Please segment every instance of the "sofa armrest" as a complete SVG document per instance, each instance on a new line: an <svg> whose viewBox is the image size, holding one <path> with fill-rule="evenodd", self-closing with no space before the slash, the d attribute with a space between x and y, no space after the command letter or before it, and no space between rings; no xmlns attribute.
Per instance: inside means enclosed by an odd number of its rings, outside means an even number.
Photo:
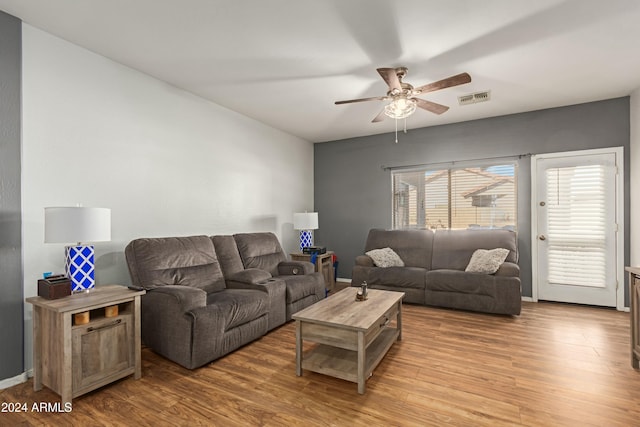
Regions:
<svg viewBox="0 0 640 427"><path fill-rule="evenodd" d="M239 283L252 284L256 284L261 283L266 281L272 277L270 273L264 270L254 268L250 268L235 273L226 278L227 283L232 282Z"/></svg>
<svg viewBox="0 0 640 427"><path fill-rule="evenodd" d="M191 364L192 330L193 323L190 314L193 310L197 310L206 307L207 293L202 289L178 285L167 285L148 290L141 298L141 328L142 342L158 353L186 367L193 368Z"/></svg>
<svg viewBox="0 0 640 427"><path fill-rule="evenodd" d="M315 272L315 266L311 262L303 261L283 261L278 264L278 275L306 275L311 274Z"/></svg>
<svg viewBox="0 0 640 427"><path fill-rule="evenodd" d="M184 313L196 308L206 306L207 298L207 294L204 290L194 287L178 285L167 285L148 290L146 296L150 296L149 301L151 299L158 300L162 299L165 306L175 307L176 312Z"/></svg>
<svg viewBox="0 0 640 427"><path fill-rule="evenodd" d="M508 262L504 262L499 268L495 274L495 276L520 277L520 270L519 265L514 263Z"/></svg>
<svg viewBox="0 0 640 427"><path fill-rule="evenodd" d="M355 264L359 266L372 267L376 266L375 265L373 261L369 256L365 255L358 255L355 260Z"/></svg>

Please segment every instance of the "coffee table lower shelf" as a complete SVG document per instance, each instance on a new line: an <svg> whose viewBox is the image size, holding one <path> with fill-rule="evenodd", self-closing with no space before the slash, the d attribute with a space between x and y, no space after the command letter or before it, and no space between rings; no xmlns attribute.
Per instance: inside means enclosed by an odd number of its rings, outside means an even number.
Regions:
<svg viewBox="0 0 640 427"><path fill-rule="evenodd" d="M331 376L348 381L358 383L358 352L354 350L350 350L322 344L319 344L314 347L304 352L302 360L302 368L314 372ZM400 332L395 328L385 328L376 339L365 349L365 361L363 369L364 380L368 379L376 367L381 361L387 352L398 338Z"/></svg>

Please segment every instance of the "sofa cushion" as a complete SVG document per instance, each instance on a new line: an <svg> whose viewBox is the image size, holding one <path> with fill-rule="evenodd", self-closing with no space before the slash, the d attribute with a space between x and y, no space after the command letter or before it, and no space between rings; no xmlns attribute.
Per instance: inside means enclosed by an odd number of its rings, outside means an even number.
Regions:
<svg viewBox="0 0 640 427"><path fill-rule="evenodd" d="M220 308L220 312L224 318L225 323L224 328L225 332L238 326L254 320L268 313L269 306L268 295L266 292L244 289L225 289L225 290L208 294L207 299L207 305L214 305Z"/></svg>
<svg viewBox="0 0 640 427"><path fill-rule="evenodd" d="M252 269L243 270L228 276L225 278L229 281L233 281L238 283L247 284L261 284L273 277L266 271L252 268Z"/></svg>
<svg viewBox="0 0 640 427"><path fill-rule="evenodd" d="M180 285L194 287L202 289L208 293L224 289L225 283L211 240L206 236L191 236L189 237L148 238L136 239L129 243L125 250L127 261L134 284L148 289L169 285Z"/></svg>
<svg viewBox="0 0 640 427"><path fill-rule="evenodd" d="M467 272L487 274L492 274L496 273L509 254L509 249L497 248L492 250L480 249L476 250L473 254L470 261L465 270Z"/></svg>
<svg viewBox="0 0 640 427"><path fill-rule="evenodd" d="M368 235L365 247L365 252L377 249L388 247L395 251L407 267L419 267L429 269L431 268L431 264L433 240L434 233L430 230L393 230L371 229Z"/></svg>
<svg viewBox="0 0 640 427"><path fill-rule="evenodd" d="M382 268L374 267L368 268L364 267L368 270L367 279L368 285L373 286L381 285L397 287L402 287L424 289L425 285L425 275L427 270L416 267L394 267ZM353 282L354 285L359 285L361 283Z"/></svg>
<svg viewBox="0 0 640 427"><path fill-rule="evenodd" d="M243 271L244 267L234 238L230 235L217 235L210 238L213 242L216 254L222 270L225 277L229 277L236 273Z"/></svg>
<svg viewBox="0 0 640 427"><path fill-rule="evenodd" d="M467 294L495 296L495 276L480 274L472 274L457 270L449 270L443 269L429 271L426 276L426 289L438 292L449 292Z"/></svg>
<svg viewBox="0 0 640 427"><path fill-rule="evenodd" d="M262 233L248 233L234 234L234 238L244 266L244 268L255 268L267 271L273 276L278 276L278 263L288 260L275 234L268 232Z"/></svg>
<svg viewBox="0 0 640 427"><path fill-rule="evenodd" d="M366 252L366 255L370 257L374 261L375 266L384 268L389 267L404 267L404 263L397 253L394 252L392 248L387 247L380 249L376 249Z"/></svg>
<svg viewBox="0 0 640 427"><path fill-rule="evenodd" d="M316 276L312 274L313 275L302 275L280 276L278 278L285 281L286 287L286 303L289 304L302 299L308 296L316 294Z"/></svg>
<svg viewBox="0 0 640 427"><path fill-rule="evenodd" d="M517 235L514 231L503 229L482 229L480 230L470 229L468 230L438 230L435 234L433 244L433 253L431 269L435 270L440 269L447 269L464 271L469 263L474 252L478 249L487 249L504 248L510 251L505 261L513 263L518 263Z"/></svg>

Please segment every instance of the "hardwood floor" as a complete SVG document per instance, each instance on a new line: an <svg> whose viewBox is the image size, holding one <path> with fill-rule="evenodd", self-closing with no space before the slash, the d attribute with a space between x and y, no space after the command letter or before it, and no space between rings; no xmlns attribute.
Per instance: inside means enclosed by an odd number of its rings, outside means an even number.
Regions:
<svg viewBox="0 0 640 427"><path fill-rule="evenodd" d="M0 403L26 403L27 413L0 413L0 425L124 425L159 426L171 425L268 426L443 426L640 426L640 372L632 369L630 363L629 314L607 309L552 303L525 303L520 317L506 317L410 305L403 306L403 340L394 345L368 381L366 395L357 394L357 384L305 371L302 377L295 376L295 324L289 323L235 352L200 369L189 371L145 349L142 353L143 377L137 381L130 377L75 399L70 413L33 412L33 403L58 402L60 397L46 388L39 392L33 392L32 381L0 391Z"/></svg>

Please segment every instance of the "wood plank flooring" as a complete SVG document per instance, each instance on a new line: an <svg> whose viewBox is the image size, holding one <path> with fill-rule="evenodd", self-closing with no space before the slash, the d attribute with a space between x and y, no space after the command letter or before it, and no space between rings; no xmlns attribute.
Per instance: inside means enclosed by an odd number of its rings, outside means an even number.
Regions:
<svg viewBox="0 0 640 427"><path fill-rule="evenodd" d="M295 376L295 324L289 323L235 352L200 369L189 371L145 349L142 353L143 377L137 381L130 377L75 399L71 413L32 412L20 413L0 413L0 425L165 426L181 425L250 426L574 426L640 426L640 372L631 369L629 352L629 314L607 309L552 303L525 303L520 317L506 317L410 305L403 306L403 340L394 345L368 381L366 395L357 394L357 384L305 371L302 377ZM59 397L46 388L35 393L30 381L0 392L0 403L26 403L30 410L34 402L59 402Z"/></svg>

